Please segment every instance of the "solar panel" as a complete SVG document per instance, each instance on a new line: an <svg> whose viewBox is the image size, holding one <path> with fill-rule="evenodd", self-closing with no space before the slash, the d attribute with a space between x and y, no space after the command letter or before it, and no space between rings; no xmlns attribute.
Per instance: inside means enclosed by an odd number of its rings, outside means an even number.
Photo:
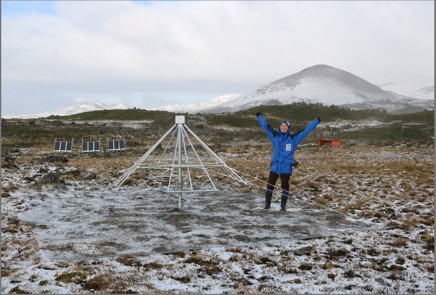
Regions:
<svg viewBox="0 0 436 295"><path fill-rule="evenodd" d="M59 141L55 140L54 147L54 151L57 152L72 152L73 142L71 141Z"/></svg>
<svg viewBox="0 0 436 295"><path fill-rule="evenodd" d="M108 150L111 151L118 151L125 150L125 141L123 140L109 140L108 143Z"/></svg>
<svg viewBox="0 0 436 295"><path fill-rule="evenodd" d="M82 143L82 152L99 152L100 150L100 142L98 141L87 141Z"/></svg>

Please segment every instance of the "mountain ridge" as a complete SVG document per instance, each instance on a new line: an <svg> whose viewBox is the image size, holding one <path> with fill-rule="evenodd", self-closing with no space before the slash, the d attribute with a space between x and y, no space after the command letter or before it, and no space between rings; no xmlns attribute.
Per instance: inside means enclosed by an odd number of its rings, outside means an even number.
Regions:
<svg viewBox="0 0 436 295"><path fill-rule="evenodd" d="M203 110L203 109L217 106L221 104L232 100L240 96L238 95L240 94L229 93L231 94L225 94L214 98L210 100L205 102L201 102L185 104L174 104L158 107L150 110L172 111L192 113Z"/></svg>
<svg viewBox="0 0 436 295"><path fill-rule="evenodd" d="M296 73L266 84L246 94L241 95L232 93L219 96L208 101L185 104L177 104L167 105L155 108L149 108L148 110L189 113L209 113L234 112L262 105L286 105L300 102L313 103L321 103L325 105L335 105L356 110L369 109L382 109L394 114L410 113L422 111L429 109L434 110L434 86L424 86L429 80L416 80L409 83L405 80L400 80L405 84L391 82L378 86L367 81L349 72L326 65L313 65ZM71 105L61 109L37 114L1 116L6 119L13 118L39 118L53 116L62 116L97 110L127 109L132 108L124 104L110 104L86 102L80 104ZM396 93L395 89L403 89L405 93ZM421 87L414 90L412 97L408 94L417 86Z"/></svg>
<svg viewBox="0 0 436 295"><path fill-rule="evenodd" d="M97 102L97 103L87 101L68 106L57 110L40 113L35 114L13 115L6 115L1 117L5 119L10 119L14 118L19 119L26 119L43 118L51 116L65 116L77 114L84 112L100 110L126 109L131 108L125 104L116 103L108 105L109 104L101 103Z"/></svg>
<svg viewBox="0 0 436 295"><path fill-rule="evenodd" d="M249 93L215 107L203 110L205 112L232 112L266 104L289 104L297 102L320 103L327 105L335 105L347 107L353 109L363 109L367 108L372 109L381 108L386 110L391 113L405 113L418 111L433 107L432 102L416 99L395 93L386 91L375 85L349 72L326 65L315 65L299 72L285 77L264 85L257 89Z"/></svg>

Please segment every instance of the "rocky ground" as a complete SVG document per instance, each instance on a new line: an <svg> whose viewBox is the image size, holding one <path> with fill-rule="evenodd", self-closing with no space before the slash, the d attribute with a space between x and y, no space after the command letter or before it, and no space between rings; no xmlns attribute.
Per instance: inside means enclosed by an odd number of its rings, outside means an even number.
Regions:
<svg viewBox="0 0 436 295"><path fill-rule="evenodd" d="M368 228L338 232L323 236L289 239L277 239L271 234L271 239L256 243L224 244L180 251L103 255L91 257L67 259L63 256L51 256L41 241L41 232L52 230L22 219L32 207L32 196L58 196L80 194L79 186L88 192L109 192L108 186L119 177L120 171L130 166L137 156L122 154L116 156L68 155L57 156L30 148L10 150L2 156L2 266L1 293L117 293L220 293L333 293L340 294L407 293L434 294L434 148L431 144L381 146L353 145L336 148L302 145L295 154L300 163L291 178L292 199L287 214L291 215L309 207L342 214L345 219L367 224ZM269 146L238 142L230 148L223 148L218 154L248 182L248 187L222 178L224 189L258 196L246 202L257 202L253 209L261 212L262 199L271 151ZM60 251L66 253L74 252L78 245L67 244ZM135 179L123 190L138 189L140 179ZM280 220L284 218L276 208L279 204L273 203L273 212Z"/></svg>

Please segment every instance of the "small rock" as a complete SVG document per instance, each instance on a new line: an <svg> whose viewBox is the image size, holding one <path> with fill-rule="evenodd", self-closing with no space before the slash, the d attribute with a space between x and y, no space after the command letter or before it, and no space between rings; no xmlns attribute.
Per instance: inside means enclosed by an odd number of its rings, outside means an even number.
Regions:
<svg viewBox="0 0 436 295"><path fill-rule="evenodd" d="M95 172L91 172L83 179L88 180L92 180L97 178L97 174Z"/></svg>
<svg viewBox="0 0 436 295"><path fill-rule="evenodd" d="M30 183L35 182L35 177L24 177L24 180L27 182L25 183Z"/></svg>
<svg viewBox="0 0 436 295"><path fill-rule="evenodd" d="M22 153L22 151L18 148L13 148L8 151L11 153L15 153L19 155L23 154Z"/></svg>
<svg viewBox="0 0 436 295"><path fill-rule="evenodd" d="M49 169L42 167L40 167L39 172L40 173L46 173L50 170Z"/></svg>

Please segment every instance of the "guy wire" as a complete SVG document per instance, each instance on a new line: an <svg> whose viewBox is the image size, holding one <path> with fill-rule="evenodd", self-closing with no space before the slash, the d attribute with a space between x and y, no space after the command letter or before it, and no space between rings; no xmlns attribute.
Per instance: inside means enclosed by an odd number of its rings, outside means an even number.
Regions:
<svg viewBox="0 0 436 295"><path fill-rule="evenodd" d="M259 185L254 183L250 181L247 181L249 184L265 190L265 184L270 184L266 181L258 179L258 178L245 173L237 170L233 168L229 167L231 170L237 174L241 174L245 177L247 176L257 181L261 182L264 186ZM348 215L348 214L332 208L318 204L303 198L304 197L295 197L298 199L302 201L321 208L333 211L340 214L344 215ZM282 189L276 185L273 185L274 189L275 189L274 194L276 195L280 195L282 194L278 191ZM220 173L216 173L227 177L229 177L227 175ZM290 191L287 192L290 193Z"/></svg>

